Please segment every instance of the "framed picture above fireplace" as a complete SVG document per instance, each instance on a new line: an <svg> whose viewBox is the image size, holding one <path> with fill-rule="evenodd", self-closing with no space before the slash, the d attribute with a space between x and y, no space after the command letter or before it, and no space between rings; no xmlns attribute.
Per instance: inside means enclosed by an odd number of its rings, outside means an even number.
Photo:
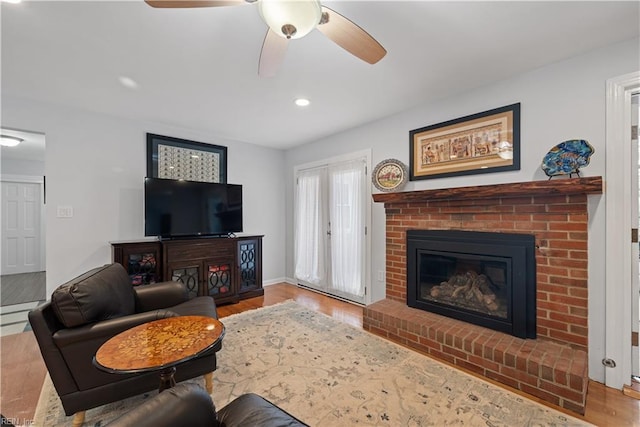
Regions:
<svg viewBox="0 0 640 427"><path fill-rule="evenodd" d="M520 103L502 107L416 129L410 131L410 180L432 179L444 177L515 170L520 170Z"/></svg>

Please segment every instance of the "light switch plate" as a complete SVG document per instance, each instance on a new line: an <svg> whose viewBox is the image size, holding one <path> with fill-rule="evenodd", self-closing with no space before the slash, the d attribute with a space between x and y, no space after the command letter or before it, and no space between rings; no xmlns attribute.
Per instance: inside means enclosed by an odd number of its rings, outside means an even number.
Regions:
<svg viewBox="0 0 640 427"><path fill-rule="evenodd" d="M72 218L73 216L73 207L71 206L58 206L57 209L57 217L60 218Z"/></svg>

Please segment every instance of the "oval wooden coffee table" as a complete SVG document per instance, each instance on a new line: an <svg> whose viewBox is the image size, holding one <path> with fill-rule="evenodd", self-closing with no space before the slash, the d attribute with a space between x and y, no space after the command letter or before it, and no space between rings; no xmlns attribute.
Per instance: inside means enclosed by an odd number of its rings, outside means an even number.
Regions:
<svg viewBox="0 0 640 427"><path fill-rule="evenodd" d="M180 316L156 320L136 326L113 337L104 343L98 350L93 360L94 365L100 369L110 373L125 374L160 371L160 392L175 385L174 375L176 371L176 366L198 356L215 346L224 337L225 329L223 324L215 318L201 316Z"/></svg>

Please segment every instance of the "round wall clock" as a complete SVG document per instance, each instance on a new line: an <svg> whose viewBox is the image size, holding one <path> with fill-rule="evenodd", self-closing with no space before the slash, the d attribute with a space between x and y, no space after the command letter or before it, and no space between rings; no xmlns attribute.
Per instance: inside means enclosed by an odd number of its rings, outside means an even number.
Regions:
<svg viewBox="0 0 640 427"><path fill-rule="evenodd" d="M372 176L372 181L376 188L383 192L387 192L399 190L407 181L408 174L406 165L400 161L395 159L388 159L380 162L374 169Z"/></svg>

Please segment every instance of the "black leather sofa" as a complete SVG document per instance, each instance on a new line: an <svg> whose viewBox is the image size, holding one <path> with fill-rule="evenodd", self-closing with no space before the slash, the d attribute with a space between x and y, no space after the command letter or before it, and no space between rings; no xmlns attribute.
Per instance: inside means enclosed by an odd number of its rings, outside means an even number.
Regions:
<svg viewBox="0 0 640 427"><path fill-rule="evenodd" d="M167 427L171 426L208 427L299 427L307 425L290 414L258 395L251 393L241 395L217 412L210 396L202 387L193 383L183 383L164 391L144 402L137 407L105 425L109 427Z"/></svg>
<svg viewBox="0 0 640 427"><path fill-rule="evenodd" d="M78 426L84 422L84 410L157 389L159 384L159 373L155 372L136 374L114 374L101 371L93 365L92 360L99 347L110 338L121 332L143 323L167 317L186 315L197 315L217 318L217 310L213 298L206 296L189 299L186 287L179 282L164 282L133 287L125 270L120 264L109 264L91 270L57 288L53 293L50 301L39 306L30 312L28 317L49 374L67 415L75 414L73 425ZM208 388L212 387L212 373L216 368L216 353L222 346L218 345L209 351L178 366L174 377L177 382L204 375Z"/></svg>

